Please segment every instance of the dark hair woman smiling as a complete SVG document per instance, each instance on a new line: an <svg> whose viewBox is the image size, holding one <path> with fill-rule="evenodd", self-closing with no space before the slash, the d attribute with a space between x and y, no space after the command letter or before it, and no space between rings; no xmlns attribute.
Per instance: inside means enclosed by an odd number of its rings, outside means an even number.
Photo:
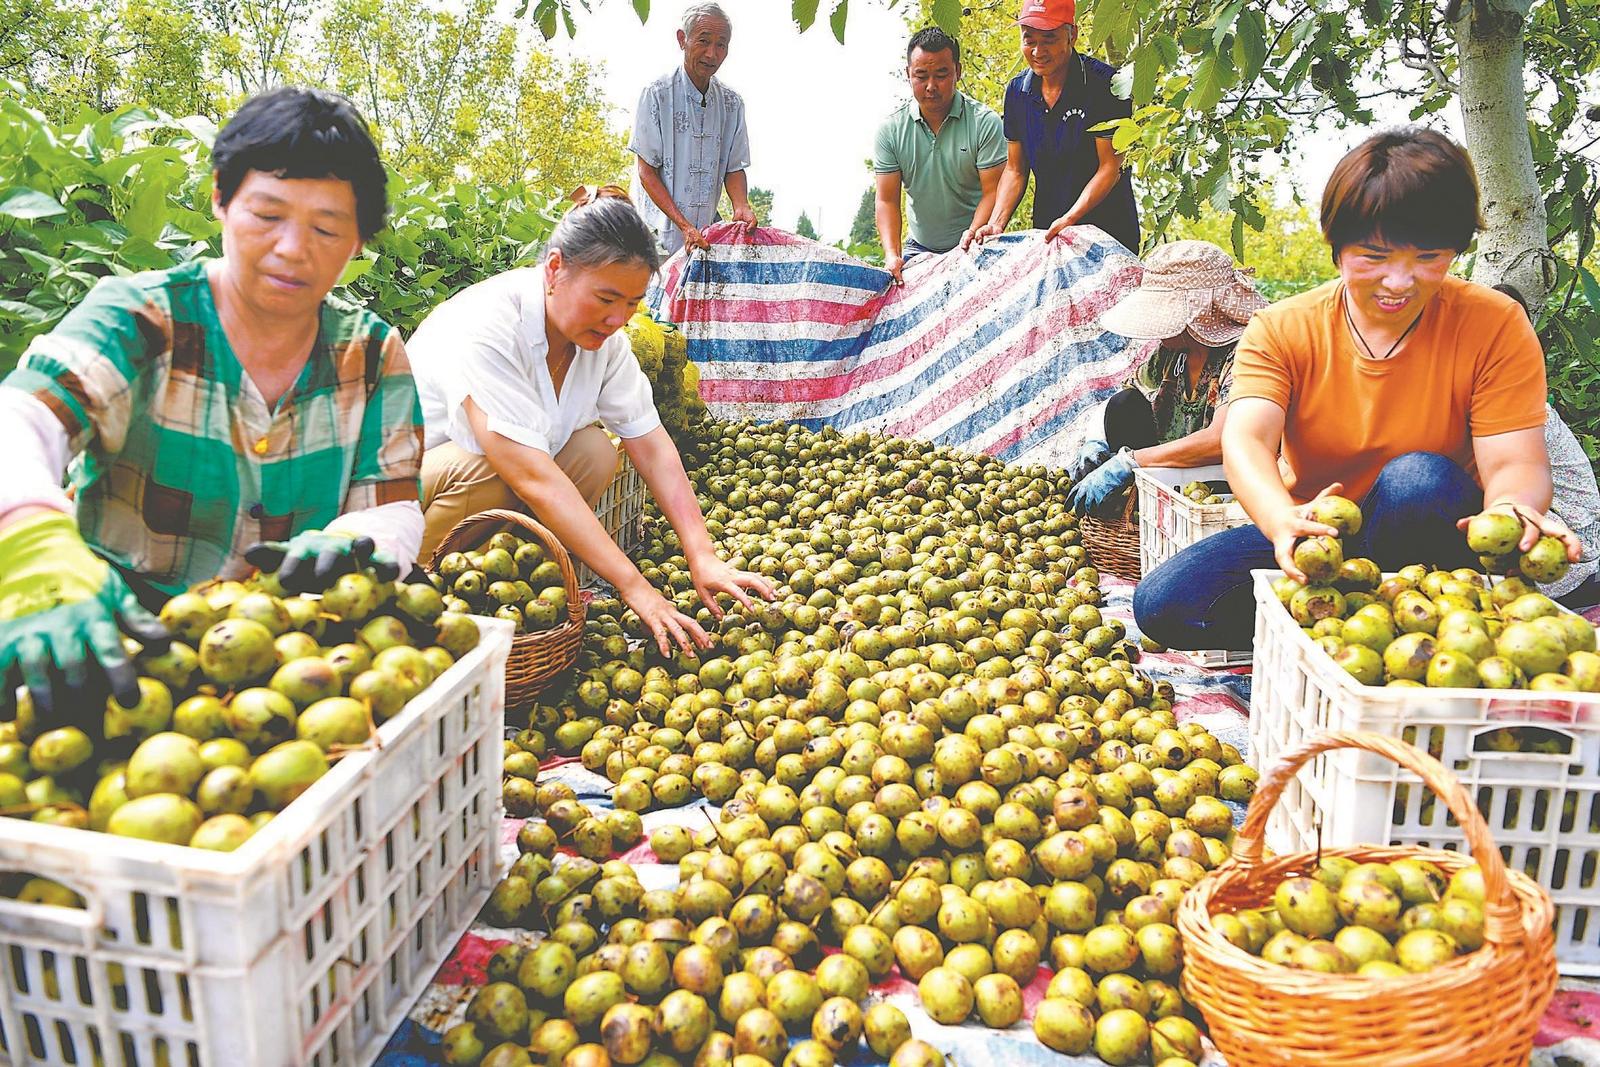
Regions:
<svg viewBox="0 0 1600 1067"><path fill-rule="evenodd" d="M1310 501L1336 493L1360 502L1366 521L1346 553L1370 557L1387 571L1422 560L1447 568L1476 565L1459 528L1469 516L1488 510L1512 513L1523 523L1523 549L1545 533L1564 540L1570 561L1579 559L1579 540L1551 514L1551 471L1543 440L1546 394L1543 353L1526 315L1510 296L1448 274L1481 225L1477 180L1467 152L1442 134L1417 127L1375 134L1344 157L1329 176L1320 221L1340 277L1257 313L1240 340L1223 452L1231 486L1255 524L1215 535L1184 550L1146 577L1135 594L1138 625L1151 638L1175 648L1248 647L1254 630L1250 570L1277 567L1298 578L1291 551L1299 537L1338 532L1307 517Z"/></svg>

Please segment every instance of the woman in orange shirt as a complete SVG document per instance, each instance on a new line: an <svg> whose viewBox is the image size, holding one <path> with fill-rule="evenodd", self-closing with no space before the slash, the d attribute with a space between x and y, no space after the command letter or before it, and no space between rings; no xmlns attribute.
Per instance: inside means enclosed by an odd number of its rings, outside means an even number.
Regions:
<svg viewBox="0 0 1600 1067"><path fill-rule="evenodd" d="M1338 532L1307 517L1308 502L1336 493L1361 502L1365 524L1346 544L1347 554L1370 557L1387 571L1418 561L1451 568L1478 564L1458 527L1473 514L1489 509L1514 514L1524 523L1524 549L1545 532L1565 540L1571 561L1579 560L1579 541L1549 510L1553 489L1543 438L1546 391L1542 350L1527 318L1512 298L1447 273L1481 226L1477 180L1466 151L1438 132L1412 127L1378 133L1347 154L1335 168L1324 191L1320 222L1340 278L1256 313L1239 343L1223 452L1231 487L1255 523L1193 544L1144 578L1134 594L1135 618L1145 635L1174 648L1249 648L1254 632L1250 570L1278 567L1299 578L1291 549L1300 537Z"/></svg>

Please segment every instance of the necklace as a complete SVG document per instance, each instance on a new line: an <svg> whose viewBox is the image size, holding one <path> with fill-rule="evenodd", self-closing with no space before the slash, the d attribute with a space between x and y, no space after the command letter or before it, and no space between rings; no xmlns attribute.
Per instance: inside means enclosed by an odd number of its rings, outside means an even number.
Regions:
<svg viewBox="0 0 1600 1067"><path fill-rule="evenodd" d="M1341 293L1341 302L1350 331L1366 353L1367 358L1374 360L1386 360L1390 358L1418 324L1426 308L1419 312L1382 357L1376 356L1354 321L1349 307L1347 291Z"/></svg>
<svg viewBox="0 0 1600 1067"><path fill-rule="evenodd" d="M570 365L575 358L577 348L574 342L567 353L561 356L557 365L559 369L549 368L552 386L559 396L561 387L564 383L564 377Z"/></svg>

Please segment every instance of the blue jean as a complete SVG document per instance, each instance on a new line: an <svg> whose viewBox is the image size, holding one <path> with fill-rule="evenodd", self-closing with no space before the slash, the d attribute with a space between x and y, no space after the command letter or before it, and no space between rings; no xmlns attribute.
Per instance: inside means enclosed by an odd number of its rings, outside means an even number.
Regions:
<svg viewBox="0 0 1600 1067"><path fill-rule="evenodd" d="M1172 649L1249 649L1253 644L1255 603L1250 571L1278 568L1270 541L1253 524L1215 534L1181 551L1142 579L1135 589L1132 608L1141 633ZM1364 520L1360 532L1345 541L1346 557L1370 557L1385 573L1419 561L1448 569L1479 565L1454 523L1483 509L1482 490L1468 473L1451 459L1435 453L1411 451L1387 462L1361 505Z"/></svg>

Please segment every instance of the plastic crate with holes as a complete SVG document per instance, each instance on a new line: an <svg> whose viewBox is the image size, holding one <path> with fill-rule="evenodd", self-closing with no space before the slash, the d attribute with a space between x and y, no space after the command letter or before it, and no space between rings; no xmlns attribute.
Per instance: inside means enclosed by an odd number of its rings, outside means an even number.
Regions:
<svg viewBox="0 0 1600 1067"><path fill-rule="evenodd" d="M1264 768L1314 735L1328 730L1377 732L1412 743L1442 762L1476 801L1509 867L1526 873L1548 889L1557 909L1556 945L1562 972L1600 976L1600 693L1538 693L1522 690L1392 688L1359 684L1308 637L1276 597L1270 584L1280 571L1254 571L1257 615L1250 718L1251 763ZM1281 852L1357 844L1406 845L1458 850L1465 839L1457 823L1419 780L1388 761L1353 749L1319 755L1286 789L1269 822L1268 845Z"/></svg>
<svg viewBox="0 0 1600 1067"><path fill-rule="evenodd" d="M618 474L602 494L594 509L603 526L624 553L630 555L642 543L644 534L643 517L647 488L642 477L624 453ZM601 580L587 565L573 557L579 587L591 586Z"/></svg>
<svg viewBox="0 0 1600 1067"><path fill-rule="evenodd" d="M1221 464L1193 468L1134 468L1135 484L1138 495L1139 541L1142 573L1146 575L1184 548L1215 533L1248 524L1250 520L1237 500L1211 505L1201 504L1184 495L1179 488L1193 481L1220 482L1227 477ZM1204 667L1234 666L1251 662L1252 652L1248 650L1201 650L1185 653L1193 661Z"/></svg>
<svg viewBox="0 0 1600 1067"><path fill-rule="evenodd" d="M0 1060L13 1065L116 1064L126 1067L242 1067L246 1065L364 1065L373 1061L478 912L498 878L504 668L512 634L509 623L479 618L481 643L377 731L376 743L342 758L304 794L231 854L0 818L0 870L38 875L66 884L85 899L83 909L0 900Z"/></svg>

